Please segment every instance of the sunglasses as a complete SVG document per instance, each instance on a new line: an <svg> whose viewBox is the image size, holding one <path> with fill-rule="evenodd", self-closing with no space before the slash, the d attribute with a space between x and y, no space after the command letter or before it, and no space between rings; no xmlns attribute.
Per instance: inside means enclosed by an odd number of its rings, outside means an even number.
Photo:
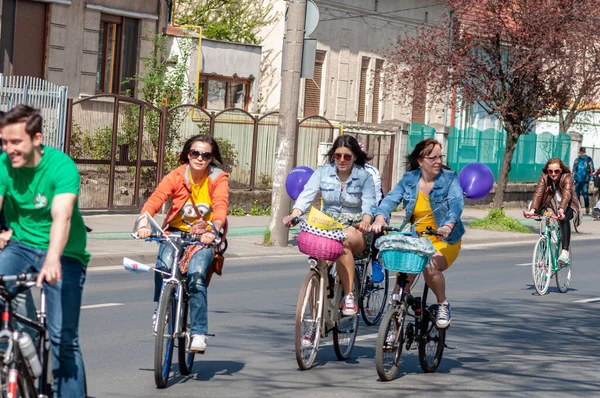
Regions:
<svg viewBox="0 0 600 398"><path fill-rule="evenodd" d="M428 160L432 162L433 163L439 162L443 163L445 159L446 156L445 155L441 155L439 156L424 156L423 158Z"/></svg>
<svg viewBox="0 0 600 398"><path fill-rule="evenodd" d="M210 152L201 152L197 150L193 149L191 149L189 153L190 158L192 159L196 159L200 156L203 160L208 161L212 159L213 157L212 153Z"/></svg>
<svg viewBox="0 0 600 398"><path fill-rule="evenodd" d="M557 175L561 173L563 171L560 169L547 169L547 171L549 175L553 174Z"/></svg>
<svg viewBox="0 0 600 398"><path fill-rule="evenodd" d="M346 154L336 153L332 156L337 160L341 160L342 158L342 156L345 161L351 161L353 157L354 156L350 154Z"/></svg>

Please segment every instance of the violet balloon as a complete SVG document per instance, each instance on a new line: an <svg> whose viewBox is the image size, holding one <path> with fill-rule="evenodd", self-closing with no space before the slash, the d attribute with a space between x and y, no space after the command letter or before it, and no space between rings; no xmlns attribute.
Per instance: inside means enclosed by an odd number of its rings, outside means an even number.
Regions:
<svg viewBox="0 0 600 398"><path fill-rule="evenodd" d="M312 175L314 171L310 168L306 166L299 166L291 170L286 179L286 190L289 196L295 201L303 190L305 185L308 181Z"/></svg>
<svg viewBox="0 0 600 398"><path fill-rule="evenodd" d="M486 164L476 162L466 165L461 171L459 175L459 181L463 191L464 195L466 198L475 200L483 198L491 191L494 183L494 177L490 168Z"/></svg>

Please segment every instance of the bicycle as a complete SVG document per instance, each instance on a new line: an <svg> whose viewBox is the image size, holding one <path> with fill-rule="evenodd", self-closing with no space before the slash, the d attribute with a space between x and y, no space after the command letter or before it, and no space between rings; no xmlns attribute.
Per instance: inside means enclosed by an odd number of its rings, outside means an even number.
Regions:
<svg viewBox="0 0 600 398"><path fill-rule="evenodd" d="M189 375L192 371L195 355L189 348L191 341L190 330L191 326L190 321L189 294L186 274L182 274L178 266L178 262L185 248L191 245L205 246L199 242L200 236L184 232L173 232L165 233L150 216L146 215L154 232L145 240L170 244L174 250L172 263L168 272L139 263L124 257L124 265L126 269L133 271L148 271L152 269L163 275L163 282L158 307L157 315L153 330L155 337L154 360L154 377L157 388L166 388L169 379L174 346L178 348L178 362L180 375ZM221 241L218 236L211 245L220 245ZM137 233L133 232L132 236L137 239ZM211 227L216 230L213 224L208 222Z"/></svg>
<svg viewBox="0 0 600 398"><path fill-rule="evenodd" d="M420 366L425 373L435 372L440 364L445 347L446 329L437 329L436 324L436 318L437 304L427 307L427 299L429 288L425 281L422 297L415 297L406 288L410 274L421 274L426 264L433 267L431 255L421 257L413 253L409 254L419 257L420 265L408 260L395 261L391 256L385 262L385 250L381 250L382 263L386 269L397 272L395 288L391 298L391 306L381 323L378 333L375 352L375 360L377 373L382 381L391 381L397 373L403 348L410 350L415 342L417 343ZM399 235L410 236L410 233L403 233L397 228L384 226L383 230L387 232L399 232ZM414 318L414 322L408 323L405 328L406 316ZM430 229L420 235L426 234L437 235L434 230ZM416 279L411 286L416 285Z"/></svg>
<svg viewBox="0 0 600 398"><path fill-rule="evenodd" d="M370 256L368 258L355 260L355 264L357 272L361 281L361 293L359 305L362 318L365 324L371 326L377 324L381 318L386 308L389 282L389 274L387 270L383 270L384 277L382 281L376 283L373 279L373 275L372 260Z"/></svg>
<svg viewBox="0 0 600 398"><path fill-rule="evenodd" d="M547 292L551 279L554 275L557 288L562 293L566 293L570 282L571 274L571 258L565 263L559 263L558 259L561 248L561 239L560 228L557 222L558 218L549 211L544 212L541 216L528 214L524 211L523 213L525 218L532 218L540 221L540 236L534 247L532 261L532 272L534 288L539 295L543 295ZM569 256L571 256L571 250L569 250Z"/></svg>
<svg viewBox="0 0 600 398"><path fill-rule="evenodd" d="M53 377L49 355L50 347L49 337L47 329L45 293L42 288L40 298L40 308L37 312L36 321L16 312L14 302L18 295L35 286L38 275L37 273L22 273L17 275L0 275L0 296L3 302L3 309L0 333L0 359L2 368L0 372L1 386L1 393L3 397L14 397L19 396L29 398L53 397ZM18 330L15 325L15 321L35 333L37 344L35 344L27 331ZM11 287L7 287L6 282L14 283Z"/></svg>
<svg viewBox="0 0 600 398"><path fill-rule="evenodd" d="M307 370L312 368L319 348L320 340L333 332L333 345L336 356L340 361L349 358L354 346L358 329L358 314L351 316L344 316L341 307L343 296L343 288L333 260L320 259L309 255L308 263L309 271L304 280L298 297L295 324L295 352L298 365L301 370ZM360 281L357 274L355 274L353 289L354 296L358 298L360 294ZM292 221L293 225L306 221L295 217Z"/></svg>

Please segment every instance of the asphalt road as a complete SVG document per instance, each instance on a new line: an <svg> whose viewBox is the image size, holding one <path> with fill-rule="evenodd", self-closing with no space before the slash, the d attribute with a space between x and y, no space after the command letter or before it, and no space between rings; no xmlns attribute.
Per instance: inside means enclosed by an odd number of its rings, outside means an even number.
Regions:
<svg viewBox="0 0 600 398"><path fill-rule="evenodd" d="M374 362L374 346L378 326L368 327L361 323L358 340L350 360L342 363L336 359L331 344L319 351L317 366L309 371L298 371L293 349L295 306L299 289L307 269L304 257L298 256L227 260L224 278L214 279L209 290L209 311L210 332L216 335L208 341L207 354L197 357L192 375L184 377L174 373L166 389L156 390L153 377L153 337L151 331L152 301L152 274L134 275L118 269L90 270L84 290L84 305L81 318L81 340L88 380L89 394L94 397L209 397L306 396L349 397L413 395L443 397L499 396L506 397L543 396L592 396L600 390L600 346L599 327L600 291L596 248L589 242L573 242L574 268L569 293L561 294L552 284L546 296L538 297L531 283L531 244L464 250L446 275L453 320L447 336L447 344L454 349L447 349L437 373L425 375L420 369L416 350L403 353L401 369L396 380L385 383L378 380ZM598 297L598 302L575 302ZM331 336L323 341L330 344Z"/></svg>

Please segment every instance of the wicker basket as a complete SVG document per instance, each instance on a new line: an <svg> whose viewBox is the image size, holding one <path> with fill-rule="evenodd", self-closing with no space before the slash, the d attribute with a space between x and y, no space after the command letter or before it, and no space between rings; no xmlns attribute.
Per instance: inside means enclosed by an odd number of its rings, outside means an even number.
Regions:
<svg viewBox="0 0 600 398"><path fill-rule="evenodd" d="M303 253L315 258L323 260L332 261L336 260L343 251L343 242L309 233L305 231L301 231L297 237L297 242L299 250Z"/></svg>
<svg viewBox="0 0 600 398"><path fill-rule="evenodd" d="M429 258L425 256L422 256L416 253L407 252L398 250L385 250L380 252L380 254L384 268L390 271L414 274L418 274L423 271Z"/></svg>

